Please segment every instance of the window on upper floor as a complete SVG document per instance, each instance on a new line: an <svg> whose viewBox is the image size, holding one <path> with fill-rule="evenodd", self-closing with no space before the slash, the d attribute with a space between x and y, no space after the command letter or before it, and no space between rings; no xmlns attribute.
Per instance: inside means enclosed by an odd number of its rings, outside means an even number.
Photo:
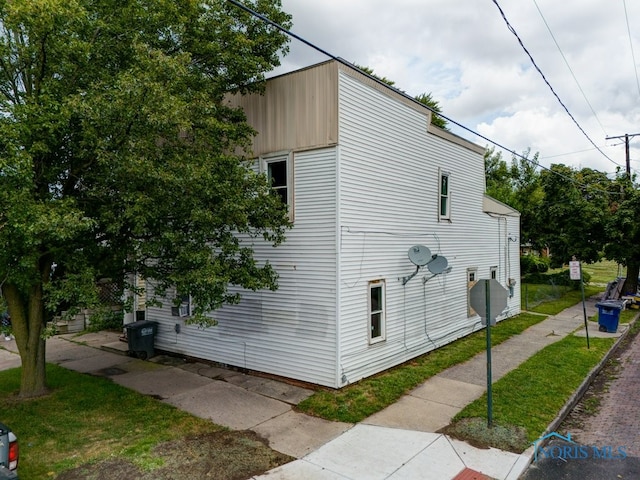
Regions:
<svg viewBox="0 0 640 480"><path fill-rule="evenodd" d="M450 174L441 170L439 172L439 185L438 220L451 220L451 199L450 178Z"/></svg>
<svg viewBox="0 0 640 480"><path fill-rule="evenodd" d="M291 161L291 155L288 153L283 153L270 156L261 157L260 161L261 167L261 171L266 174L268 179L275 194L279 196L283 204L287 205L290 219L293 220L293 181Z"/></svg>

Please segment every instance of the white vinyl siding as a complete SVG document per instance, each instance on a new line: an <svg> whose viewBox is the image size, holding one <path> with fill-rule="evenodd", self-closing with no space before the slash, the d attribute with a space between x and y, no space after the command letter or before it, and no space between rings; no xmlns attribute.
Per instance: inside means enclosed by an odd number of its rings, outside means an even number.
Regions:
<svg viewBox="0 0 640 480"><path fill-rule="evenodd" d="M480 318L468 309L468 267L490 276L490 267L497 266L497 278L504 286L509 278L520 279L518 245L507 238L520 235L518 213L485 195L483 148L429 124L429 112L421 105L337 62L329 62L268 81L265 96L233 96L233 103L246 106L249 122L258 133L253 142L254 154L268 160L287 151L287 203L295 208L295 223L284 244L276 248L261 241L242 237L242 241L253 245L259 262L269 261L279 273L278 291L244 292L240 305L226 306L213 314L220 324L204 330L182 325L183 319L170 316L170 308L148 307L149 319L159 321L157 349L333 387L341 387L404 362L481 328ZM426 245L434 254L446 257L452 271L432 278L426 266L417 271L406 255L413 245ZM371 282L384 279L382 309L371 307ZM448 172L447 195L449 220L441 221L441 175ZM520 290L515 288L505 315L497 320L520 312ZM381 313L382 322L371 337L372 318ZM402 279L415 273L414 277L403 286Z"/></svg>
<svg viewBox="0 0 640 480"><path fill-rule="evenodd" d="M328 386L336 386L336 200L336 187L335 148L317 150L291 154L296 168L294 182L296 217L295 225L287 234L286 242L276 248L265 242L254 240L256 256L260 261L269 260L279 274L277 291L241 291L243 298L239 305L226 306L211 314L219 323L214 327L203 329L193 326L186 326L180 318L171 316L170 305L149 308L149 319L160 321L156 343L157 348L238 367L260 371ZM181 324L180 333L175 333L175 324Z"/></svg>
<svg viewBox="0 0 640 480"><path fill-rule="evenodd" d="M450 220L451 216L451 205L450 182L450 174L447 172L439 171L439 193L438 216L439 220Z"/></svg>
<svg viewBox="0 0 640 480"><path fill-rule="evenodd" d="M378 280L377 281L369 282L368 294L369 292L369 343L375 343L385 340L385 285L384 281Z"/></svg>
<svg viewBox="0 0 640 480"><path fill-rule="evenodd" d="M339 253L340 275L340 356L339 360L345 384L354 382L439 347L481 328L480 317L468 315L466 266L479 264L487 273L490 266L503 263L502 221L483 212L484 184L483 155L429 132L428 115L395 100L378 89L365 85L348 73L340 71L339 110L340 246ZM369 343L368 324L362 321L362 311L368 309L367 298L362 294L370 278L385 278L385 342ZM446 256L453 270L423 283L430 273L424 268L403 287L402 278L415 272L415 267L408 259L408 249L415 245L425 245L435 254ZM449 188L448 197L455 210L456 223L439 222L440 194L440 172L452 172L455 165L456 172L465 172L465 190ZM512 276L517 268L516 253L511 251ZM510 314L519 312L519 304L510 301Z"/></svg>

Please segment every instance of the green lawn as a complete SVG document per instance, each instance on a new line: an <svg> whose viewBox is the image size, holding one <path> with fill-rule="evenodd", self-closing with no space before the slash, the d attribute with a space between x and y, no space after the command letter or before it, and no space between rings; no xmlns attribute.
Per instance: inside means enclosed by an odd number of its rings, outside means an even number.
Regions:
<svg viewBox="0 0 640 480"><path fill-rule="evenodd" d="M590 281L591 284L595 284L604 285L620 276L626 276L626 268L619 266L616 262L605 260L592 264L583 264L582 267L583 271L591 276Z"/></svg>
<svg viewBox="0 0 640 480"><path fill-rule="evenodd" d="M163 462L153 453L153 447L162 442L194 435L213 434L224 430L210 422L192 416L173 407L120 386L107 379L81 374L53 365L47 365L48 380L52 393L45 397L27 401L16 401L15 394L19 387L19 369L0 371L0 419L11 426L19 437L21 448L20 477L27 479L53 478L61 472L79 465L111 458L130 460L146 471L158 467ZM494 384L494 417L498 423L521 426L526 429L527 439L536 438L557 412L587 373L611 345L611 340L591 339L591 349L586 351L583 338L568 337L537 354L520 367ZM398 400L404 394L429 378L484 351L486 347L485 331L479 331L397 367L339 390L320 390L298 406L301 411L332 420L358 422ZM495 346L547 317L541 314L524 313L492 327L492 342ZM535 307L535 311L552 315L581 300L580 291L565 291L561 297ZM460 418L486 415L486 400L481 399L460 412ZM629 322L637 312L622 311L620 323ZM603 288L587 287L586 294L590 296Z"/></svg>
<svg viewBox="0 0 640 480"><path fill-rule="evenodd" d="M585 338L572 335L548 346L527 360L520 366L493 384L492 390L493 420L496 425L522 427L526 433L526 441L532 442L543 434L570 397L578 388L593 368L598 364L614 343L614 338L591 338L589 350L586 345ZM487 397L486 392L482 397L464 408L453 420L456 421L467 418L488 418ZM529 443L521 446L521 451L528 447Z"/></svg>
<svg viewBox="0 0 640 480"><path fill-rule="evenodd" d="M15 396L19 387L20 368L0 371L0 419L12 428L18 437L20 449L19 475L21 479L49 479L70 468L107 459L129 460L143 471L162 467L164 460L152 450L159 443L194 436L210 436L227 430L208 421L198 418L165 403L120 386L108 379L79 373L49 363L46 376L52 393L44 397L19 402ZM257 471L265 471L282 462L282 455L272 451L260 442L241 438L240 447L250 455L236 455L238 460L231 459L218 469L219 478L237 478L225 470L245 472L248 477ZM224 448L219 448L220 455L224 454Z"/></svg>
<svg viewBox="0 0 640 480"><path fill-rule="evenodd" d="M486 337L483 329L431 352L416 358L407 363L338 390L321 390L299 404L298 408L303 412L331 420L356 423L392 404L403 395L429 378L454 365L464 362L486 349ZM520 333L529 327L543 320L545 316L524 313L497 324L492 330L492 345L498 345L512 336Z"/></svg>

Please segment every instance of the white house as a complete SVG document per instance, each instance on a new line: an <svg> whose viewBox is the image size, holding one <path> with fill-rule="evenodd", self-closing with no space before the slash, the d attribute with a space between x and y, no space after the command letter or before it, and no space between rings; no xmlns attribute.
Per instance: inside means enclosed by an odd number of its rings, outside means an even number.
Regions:
<svg viewBox="0 0 640 480"><path fill-rule="evenodd" d="M155 348L229 365L337 388L384 370L439 347L481 328L481 319L469 305L469 289L477 279L494 278L513 292L499 320L520 313L519 213L485 195L484 148L432 125L429 109L346 64L334 60L268 80L265 94L231 98L229 102L244 107L249 123L259 132L252 143L257 167L271 177L274 187L287 203L294 225L282 247L256 243L256 258L271 261L280 275L278 291L243 292L242 302L211 313L220 323L207 329L184 325L184 319L171 313L170 305L159 307L147 306L147 319L159 322ZM425 254L438 255L438 262L418 268L409 257L410 248L416 247L413 260Z"/></svg>

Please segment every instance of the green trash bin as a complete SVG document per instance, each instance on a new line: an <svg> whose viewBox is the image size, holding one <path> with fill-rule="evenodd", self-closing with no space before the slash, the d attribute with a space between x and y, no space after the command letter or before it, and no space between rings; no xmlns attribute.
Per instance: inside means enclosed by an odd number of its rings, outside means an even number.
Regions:
<svg viewBox="0 0 640 480"><path fill-rule="evenodd" d="M129 355L145 360L155 355L155 339L158 323L154 321L143 320L127 324L125 326L127 332L128 350Z"/></svg>

